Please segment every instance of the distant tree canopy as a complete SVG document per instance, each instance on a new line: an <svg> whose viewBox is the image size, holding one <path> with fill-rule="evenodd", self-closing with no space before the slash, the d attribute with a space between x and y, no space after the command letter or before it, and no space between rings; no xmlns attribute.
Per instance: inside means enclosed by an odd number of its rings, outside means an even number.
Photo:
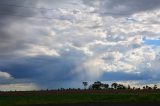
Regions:
<svg viewBox="0 0 160 106"><path fill-rule="evenodd" d="M90 89L108 89L109 88L109 84L104 84L99 81L95 82L94 81L94 85L93 83L89 88Z"/></svg>
<svg viewBox="0 0 160 106"><path fill-rule="evenodd" d="M95 82L89 86L89 89L93 89L97 90L104 89L109 89L118 90L122 90L129 89L127 90L131 89L135 90L140 90L140 88L133 87L131 88L130 85L126 86L122 84L114 83L110 84L112 85L110 87L109 84L106 84L99 81L97 81ZM155 90L158 89L157 85L155 85L152 87L150 87L146 85L147 86L145 86L141 89L148 90L153 90L151 89Z"/></svg>
<svg viewBox="0 0 160 106"><path fill-rule="evenodd" d="M100 82L101 81L96 81L98 82L93 82L95 83L91 85L89 89L127 89L127 87L123 86L125 85L115 83L111 84L111 88L109 88L109 84L105 84Z"/></svg>
<svg viewBox="0 0 160 106"><path fill-rule="evenodd" d="M83 82L84 88L85 90L87 88L88 82Z"/></svg>

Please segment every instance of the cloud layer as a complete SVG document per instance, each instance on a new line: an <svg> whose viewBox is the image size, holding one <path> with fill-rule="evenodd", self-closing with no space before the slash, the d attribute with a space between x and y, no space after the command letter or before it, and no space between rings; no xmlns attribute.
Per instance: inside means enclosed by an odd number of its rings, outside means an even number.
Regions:
<svg viewBox="0 0 160 106"><path fill-rule="evenodd" d="M120 1L116 0L95 0L92 2L85 0L84 1L78 0L64 1L66 0L48 0L44 1L40 0L16 0L13 2L5 0L1 2L6 5L0 6L0 75L0 79L8 78L12 77L12 79L3 81L3 83L9 84L10 87L13 83L25 87L25 83L33 85L26 89L49 88L72 87L79 87L82 81L107 80L146 80L150 79L155 80L159 80L160 73L158 69L160 68L160 44L155 44L151 45L146 43L147 39L158 40L160 39L159 24L160 20L158 18L160 14L159 9L159 0L133 0L135 1L127 0ZM3 84L0 88L4 88ZM149 6L145 5L149 3Z"/></svg>
<svg viewBox="0 0 160 106"><path fill-rule="evenodd" d="M94 2L89 0L83 0L84 3L88 5L96 7L96 11L97 9L101 14L106 15L113 15L111 16L115 15L118 16L131 15L137 13L146 11L150 11L154 10L159 9L160 3L160 1L158 0L132 0L134 1L130 0L94 0Z"/></svg>

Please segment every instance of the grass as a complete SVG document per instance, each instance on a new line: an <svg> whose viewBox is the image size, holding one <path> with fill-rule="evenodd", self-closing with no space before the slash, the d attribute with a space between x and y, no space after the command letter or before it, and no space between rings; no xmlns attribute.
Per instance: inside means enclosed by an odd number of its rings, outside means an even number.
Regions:
<svg viewBox="0 0 160 106"><path fill-rule="evenodd" d="M128 103L132 102L136 103L153 102L160 102L160 95L159 93L147 94L94 94L82 93L78 94L74 93L76 94L55 94L37 95L0 95L0 106L6 106L21 105L38 104L57 104L74 103L82 103L99 102L117 102Z"/></svg>

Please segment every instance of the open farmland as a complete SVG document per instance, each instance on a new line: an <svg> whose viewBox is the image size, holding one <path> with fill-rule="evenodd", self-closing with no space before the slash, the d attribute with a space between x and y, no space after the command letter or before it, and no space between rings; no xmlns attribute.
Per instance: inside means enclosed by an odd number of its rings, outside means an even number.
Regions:
<svg viewBox="0 0 160 106"><path fill-rule="evenodd" d="M90 103L90 104L97 103L105 104L110 103L154 103L160 103L160 90L61 90L52 90L50 91L31 91L5 92L0 92L0 106L5 106L22 105L26 105L33 106L38 105L38 106L51 104L54 105L72 104L73 103L79 104Z"/></svg>

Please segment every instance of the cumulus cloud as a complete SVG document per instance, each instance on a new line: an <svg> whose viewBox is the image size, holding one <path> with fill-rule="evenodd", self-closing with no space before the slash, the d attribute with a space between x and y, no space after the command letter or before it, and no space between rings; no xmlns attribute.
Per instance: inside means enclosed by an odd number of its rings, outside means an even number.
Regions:
<svg viewBox="0 0 160 106"><path fill-rule="evenodd" d="M15 2L3 0L3 4L12 4L9 9L6 5L0 7L0 11L5 10L5 15L0 13L4 17L0 17L0 70L4 71L0 73L0 77L14 77L14 81L8 80L2 81L1 83L11 84L9 86L22 86L22 90L24 86L28 86L24 84L33 84L28 89L36 88L35 85L38 85L39 88L57 88L64 87L79 86L83 80L115 80L146 80L150 79L159 80L158 75L160 75L158 70L160 61L159 56L160 50L159 45L148 45L144 39L154 39L158 40L160 38L158 25L160 12L158 11L159 1L157 0L138 0L131 1L125 0L121 1L113 0L95 0L92 2L85 0L84 1L78 0L73 0L69 1L63 0L51 0L41 1L43 0L28 1L16 0ZM150 6L146 6L147 2ZM13 4L17 4L16 8ZM118 18L114 16L118 14ZM23 85L16 85L21 84Z"/></svg>
<svg viewBox="0 0 160 106"><path fill-rule="evenodd" d="M9 73L0 71L0 79L11 79L12 78L10 74Z"/></svg>

